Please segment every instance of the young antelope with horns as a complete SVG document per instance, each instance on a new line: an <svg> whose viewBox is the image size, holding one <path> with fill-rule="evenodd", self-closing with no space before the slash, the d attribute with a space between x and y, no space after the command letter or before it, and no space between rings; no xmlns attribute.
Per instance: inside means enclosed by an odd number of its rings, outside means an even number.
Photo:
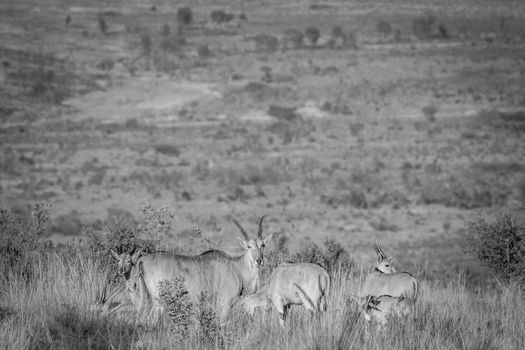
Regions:
<svg viewBox="0 0 525 350"><path fill-rule="evenodd" d="M360 294L361 297L373 296L380 296L387 295L393 297L402 297L414 300L417 298L418 288L417 280L408 272L397 272L391 262L393 257L387 257L381 248L378 242L374 239L374 249L378 256L378 261L372 272L369 273L365 280L362 288Z"/></svg>

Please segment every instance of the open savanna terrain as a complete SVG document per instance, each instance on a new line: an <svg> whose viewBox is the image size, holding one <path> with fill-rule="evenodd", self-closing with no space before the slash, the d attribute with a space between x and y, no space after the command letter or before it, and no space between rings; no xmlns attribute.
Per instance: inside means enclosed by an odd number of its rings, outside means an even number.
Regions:
<svg viewBox="0 0 525 350"><path fill-rule="evenodd" d="M524 1L469 0L319 1L249 0L242 1L122 1L10 0L0 2L0 207L25 216L28 203L51 203L52 211L45 238L59 244L85 238L89 228L104 231L116 220L139 222L156 208L168 207L174 214L174 224L164 231L163 247L193 254L211 248L240 252L231 218L254 230L258 216L268 214L264 230L274 235L267 251L288 249L293 254L312 242L321 245L327 237L341 243L359 267L349 277L337 279L328 314L318 322L292 315L290 331L282 331L262 313L250 324L241 311L233 314L228 346L275 348L498 348L516 349L524 345L523 297L519 289L499 285L495 290L491 275L475 257L465 253L470 244L463 234L467 223L482 217L490 221L501 211L523 216L525 197L525 7ZM68 253L76 267L72 268L54 252L44 259L32 285L15 276L0 295L0 302L19 311L4 317L0 308L0 334L7 347L45 347L57 332L109 329L93 347L167 347L171 340L161 332L84 315L106 275L101 262L86 253ZM370 242L375 235L389 254L396 254L396 264L423 281L417 318L388 332L397 336L365 344L356 306L346 299L359 285L375 256ZM78 322L83 326L75 330L62 330L63 324ZM179 15L182 7L191 7L192 19ZM50 316L54 323L38 329Z"/></svg>

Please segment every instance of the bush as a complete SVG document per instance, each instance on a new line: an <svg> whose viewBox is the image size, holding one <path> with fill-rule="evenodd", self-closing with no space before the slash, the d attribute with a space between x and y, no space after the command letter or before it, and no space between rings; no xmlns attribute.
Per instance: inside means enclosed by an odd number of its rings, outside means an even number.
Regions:
<svg viewBox="0 0 525 350"><path fill-rule="evenodd" d="M268 51L272 52L277 50L279 46L279 41L277 37L271 35L260 33L262 34L258 34L252 39L255 41L256 45L256 50L259 51Z"/></svg>
<svg viewBox="0 0 525 350"><path fill-rule="evenodd" d="M525 221L516 218L509 214L499 214L494 223L488 223L482 218L467 224L467 228L466 237L470 246L468 251L475 254L482 264L490 268L498 277L507 282L518 282L520 285L525 286Z"/></svg>
<svg viewBox="0 0 525 350"><path fill-rule="evenodd" d="M7 278L10 272L14 272L22 275L26 280L31 278L34 254L38 252L41 248L45 248L42 242L45 235L51 209L51 205L42 204L38 204L30 207L30 214L28 218L24 219L19 215L10 210L0 209L0 278Z"/></svg>
<svg viewBox="0 0 525 350"><path fill-rule="evenodd" d="M308 39L312 45L315 45L320 37L320 31L318 28L314 27L308 27L305 31L305 35Z"/></svg>
<svg viewBox="0 0 525 350"><path fill-rule="evenodd" d="M336 25L332 27L331 35L333 38L337 38L345 36L341 26L337 25Z"/></svg>
<svg viewBox="0 0 525 350"><path fill-rule="evenodd" d="M182 7L178 9L177 14L177 18L178 22L184 25L190 25L193 21L193 13L191 8L189 7Z"/></svg>
<svg viewBox="0 0 525 350"><path fill-rule="evenodd" d="M198 299L198 303L193 302L186 287L185 280L183 277L178 277L171 281L165 280L159 283L159 296L166 307L168 328L172 342L180 346L186 342L191 336L197 334L202 342L214 344L220 335L219 319L211 302L206 291L201 292Z"/></svg>
<svg viewBox="0 0 525 350"><path fill-rule="evenodd" d="M226 23L231 21L235 18L233 13L226 13L225 11L221 10L215 10L211 12L210 17L212 21L218 24Z"/></svg>
<svg viewBox="0 0 525 350"><path fill-rule="evenodd" d="M204 44L202 45L200 45L197 49L197 53L200 59L201 58L207 58L211 56L212 54L210 49L208 45Z"/></svg>
<svg viewBox="0 0 525 350"><path fill-rule="evenodd" d="M282 40L282 46L283 50L292 49L299 49L303 47L304 41L304 34L300 31L296 29L287 29L284 33Z"/></svg>
<svg viewBox="0 0 525 350"><path fill-rule="evenodd" d="M103 17L99 17L98 20L98 26L102 34L106 35L107 34L108 26L104 18Z"/></svg>
<svg viewBox="0 0 525 350"><path fill-rule="evenodd" d="M350 256L347 250L338 242L332 239L326 238L323 243L326 249L321 249L317 244L311 243L303 247L295 254L291 257L291 261L296 262L300 262L315 263L325 268L332 277L336 271L348 274L355 268L356 264L354 260Z"/></svg>
<svg viewBox="0 0 525 350"><path fill-rule="evenodd" d="M389 22L384 21L380 21L377 25L377 29L380 34L384 36L387 36L391 34L392 32L392 27Z"/></svg>
<svg viewBox="0 0 525 350"><path fill-rule="evenodd" d="M423 17L419 17L413 20L412 25L412 29L414 34L418 39L422 39L431 37L434 25L436 20L434 16L429 14Z"/></svg>

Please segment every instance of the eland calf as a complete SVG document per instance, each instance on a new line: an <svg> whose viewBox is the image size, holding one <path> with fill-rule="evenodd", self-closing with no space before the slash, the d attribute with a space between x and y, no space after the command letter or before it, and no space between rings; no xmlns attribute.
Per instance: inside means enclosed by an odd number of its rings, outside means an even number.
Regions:
<svg viewBox="0 0 525 350"><path fill-rule="evenodd" d="M272 273L266 284L261 287L257 293L246 296L242 302L244 309L252 316L256 307L263 307L268 308L273 304L279 315L279 322L282 328L288 312L291 305L302 305L309 310L315 313L324 312L327 307L326 296L330 289L330 277L328 273L325 269L318 265L310 263L285 263L278 266Z"/></svg>
<svg viewBox="0 0 525 350"><path fill-rule="evenodd" d="M219 250L210 250L196 256L181 255L168 252L161 252L150 254L140 257L136 263L141 265L142 272L141 276L152 302L152 312L155 317L164 309L162 305L159 293L159 286L160 282L177 278L183 278L190 296L196 300L201 292L208 291L219 309L219 315L222 323L224 321L235 299L241 295L254 293L258 283L259 269L263 262L263 254L265 246L272 236L270 235L263 239L262 227L264 216L260 218L257 239L250 239L245 230L237 221L233 220L234 224L238 227L243 237L240 242L245 251L240 255L235 256Z"/></svg>
<svg viewBox="0 0 525 350"><path fill-rule="evenodd" d="M368 335L370 325L374 323L379 326L379 329L383 329L386 325L390 317L401 317L409 315L412 312L413 300L402 297L393 297L389 295L383 295L381 296L370 296L365 298L365 302L362 308L366 323L365 331Z"/></svg>
<svg viewBox="0 0 525 350"><path fill-rule="evenodd" d="M378 256L378 261L372 272L369 273L365 280L362 288L360 294L361 297L373 296L380 296L387 295L393 297L403 297L415 300L417 298L418 288L417 280L408 272L397 272L391 262L393 257L387 257L376 240L374 238L374 248Z"/></svg>
<svg viewBox="0 0 525 350"><path fill-rule="evenodd" d="M131 307L136 311L141 312L149 306L149 297L142 276L142 265L135 264L142 253L141 251L135 252L135 247L131 253L127 253L117 254L114 250L110 250L111 254L117 261L117 274L123 276L125 284L120 284L112 289L108 295L109 282L106 284L97 298L97 303L91 308L94 309L101 307L102 312L106 314L111 314L123 311ZM116 303L116 307L111 307Z"/></svg>

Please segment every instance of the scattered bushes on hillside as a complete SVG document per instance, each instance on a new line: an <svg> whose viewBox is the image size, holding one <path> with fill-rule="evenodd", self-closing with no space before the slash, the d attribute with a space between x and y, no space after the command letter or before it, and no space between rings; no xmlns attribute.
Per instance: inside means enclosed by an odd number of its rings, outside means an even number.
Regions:
<svg viewBox="0 0 525 350"><path fill-rule="evenodd" d="M475 254L480 261L494 272L497 277L507 282L518 282L520 285L525 286L525 220L515 217L510 214L499 214L496 218L495 222L491 223L486 222L484 218L479 217L476 221L468 223L466 235L469 245L468 251Z"/></svg>

